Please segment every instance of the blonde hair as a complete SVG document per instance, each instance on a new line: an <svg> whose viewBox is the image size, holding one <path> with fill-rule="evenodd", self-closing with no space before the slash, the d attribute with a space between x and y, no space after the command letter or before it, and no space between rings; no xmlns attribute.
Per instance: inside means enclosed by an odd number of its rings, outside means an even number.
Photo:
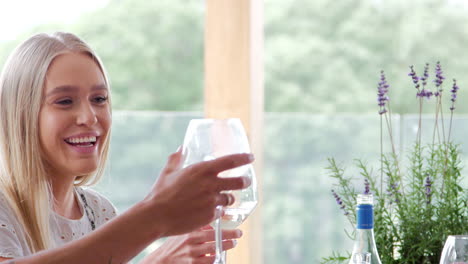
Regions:
<svg viewBox="0 0 468 264"><path fill-rule="evenodd" d="M19 222L24 226L28 244L33 253L53 247L49 223L53 197L50 188L50 179L46 170L46 164L39 138L39 119L38 114L41 108L46 74L51 63L57 56L70 52L86 54L93 58L101 70L107 86L109 85L104 68L99 58L87 44L74 34L58 32L53 34L36 34L18 46L8 59L0 76L0 190L3 194L15 213ZM76 178L75 186L90 185L96 183L103 175L109 147L110 131L108 137L104 140L101 161L96 172L88 175L82 175Z"/></svg>

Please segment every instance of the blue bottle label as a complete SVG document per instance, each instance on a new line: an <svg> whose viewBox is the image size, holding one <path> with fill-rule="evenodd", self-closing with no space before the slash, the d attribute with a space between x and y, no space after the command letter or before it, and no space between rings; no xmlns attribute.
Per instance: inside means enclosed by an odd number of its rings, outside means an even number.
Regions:
<svg viewBox="0 0 468 264"><path fill-rule="evenodd" d="M373 216L373 205L369 204L359 204L356 211L357 215L357 229L373 229L373 221L374 223Z"/></svg>

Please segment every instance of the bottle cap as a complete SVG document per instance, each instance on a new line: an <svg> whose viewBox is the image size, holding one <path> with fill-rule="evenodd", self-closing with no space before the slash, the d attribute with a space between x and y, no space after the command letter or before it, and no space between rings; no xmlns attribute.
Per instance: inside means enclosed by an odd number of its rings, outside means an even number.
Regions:
<svg viewBox="0 0 468 264"><path fill-rule="evenodd" d="M373 229L373 224L374 220L373 215L373 198L372 194L359 194L357 197L356 218L356 225L357 229Z"/></svg>
<svg viewBox="0 0 468 264"><path fill-rule="evenodd" d="M373 195L371 194L358 194L357 197L357 204L369 204L373 205Z"/></svg>

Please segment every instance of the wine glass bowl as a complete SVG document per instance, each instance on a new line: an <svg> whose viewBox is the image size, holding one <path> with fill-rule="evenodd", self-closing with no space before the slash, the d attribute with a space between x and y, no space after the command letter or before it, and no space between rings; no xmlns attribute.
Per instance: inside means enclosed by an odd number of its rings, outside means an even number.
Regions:
<svg viewBox="0 0 468 264"><path fill-rule="evenodd" d="M236 168L232 174L234 176L247 176L252 179L252 188L248 188L240 190L233 191L229 191L229 193L234 194L235 200L233 204L224 208L224 213L221 219L221 229L234 229L244 222L244 221L250 214L255 208L257 204L257 200L255 176L254 171L252 165L248 164L250 165L245 165L236 170ZM220 175L220 177L225 177L224 175Z"/></svg>
<svg viewBox="0 0 468 264"><path fill-rule="evenodd" d="M185 136L183 145L184 167L200 162L215 159L226 155L251 152L247 136L240 119L233 118L227 119L192 119L189 124ZM218 206L217 210L223 209L224 212L221 218L211 224L217 233L216 238L218 247L220 244L220 229L236 229L250 215L257 205L257 186L254 168L250 163L236 168L224 171L218 174L218 177L237 177L242 176L250 178L251 182L250 186L242 190L226 191L234 196L235 200L233 204L225 207ZM217 261L214 263L225 263L218 256L219 248L217 248Z"/></svg>

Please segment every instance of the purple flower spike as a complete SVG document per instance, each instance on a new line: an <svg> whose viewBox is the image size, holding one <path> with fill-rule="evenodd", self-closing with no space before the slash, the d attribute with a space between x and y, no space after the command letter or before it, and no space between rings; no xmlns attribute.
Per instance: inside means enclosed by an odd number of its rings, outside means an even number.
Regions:
<svg viewBox="0 0 468 264"><path fill-rule="evenodd" d="M452 104L450 108L451 112L452 110L452 113L455 108L454 106L456 101L457 96L457 92L459 89L459 88L456 82L456 79L453 79L453 84L451 92L451 98Z"/></svg>
<svg viewBox="0 0 468 264"><path fill-rule="evenodd" d="M364 181L365 189L363 194L370 195L368 194L372 194L370 191L370 184L368 180L366 178Z"/></svg>
<svg viewBox="0 0 468 264"><path fill-rule="evenodd" d="M349 213L346 209L346 207L341 199L341 197L333 190L331 190L332 193L337 203L340 207L341 210L343 210L344 215L349 215Z"/></svg>
<svg viewBox="0 0 468 264"><path fill-rule="evenodd" d="M442 92L441 86L445 78L442 74L443 74L443 72L441 68L440 62L437 62L435 71L436 79L434 81L436 85L436 87L438 87L440 92Z"/></svg>
<svg viewBox="0 0 468 264"><path fill-rule="evenodd" d="M387 112L386 107L385 109L386 104L389 100L389 98L387 95L389 86L386 80L385 76L384 71L381 71L381 74L380 81L377 88L378 90L378 99L377 97L378 106L380 107L379 112L380 116L381 115Z"/></svg>
<svg viewBox="0 0 468 264"><path fill-rule="evenodd" d="M400 194L399 185L396 181L396 183L393 183L389 182L387 189L387 195L388 195L390 199L390 203L399 203L399 198L398 200L397 194Z"/></svg>
<svg viewBox="0 0 468 264"><path fill-rule="evenodd" d="M412 64L410 67L411 72L410 70L410 74L409 72L408 76L411 76L412 79L415 86L415 88L419 90L420 85L419 84L419 77L417 76L415 70L414 72L414 67Z"/></svg>
<svg viewBox="0 0 468 264"><path fill-rule="evenodd" d="M422 77L421 78L422 83L423 87L427 85L427 80L429 76L428 72L429 66L429 65L427 62L424 68L424 72Z"/></svg>
<svg viewBox="0 0 468 264"><path fill-rule="evenodd" d="M424 88L419 92L417 93L417 97L424 97L428 99L430 99L433 94L430 90Z"/></svg>
<svg viewBox="0 0 468 264"><path fill-rule="evenodd" d="M425 186L426 203L429 204L431 203L431 199L432 193L431 189L432 183L431 178L428 176L427 175L425 182L424 186Z"/></svg>
<svg viewBox="0 0 468 264"><path fill-rule="evenodd" d="M417 97L424 98L424 97L429 100L434 94L429 90L425 88L427 84L427 80L429 76L428 72L429 68L429 64L427 63L426 63L424 68L424 72L422 77L420 79L422 82L422 91L421 89L418 93L417 91ZM414 72L413 67L411 67L412 72ZM415 87L418 88L419 88L419 86Z"/></svg>

